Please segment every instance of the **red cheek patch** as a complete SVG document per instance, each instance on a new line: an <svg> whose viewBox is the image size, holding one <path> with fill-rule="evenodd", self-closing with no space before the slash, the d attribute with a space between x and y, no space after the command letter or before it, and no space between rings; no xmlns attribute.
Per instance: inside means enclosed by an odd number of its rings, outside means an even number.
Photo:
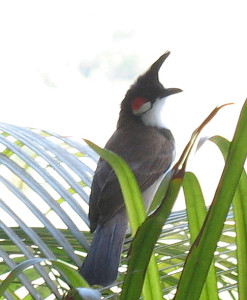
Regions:
<svg viewBox="0 0 247 300"><path fill-rule="evenodd" d="M140 109L143 104L147 102L147 99L146 99L142 97L137 97L139 98L134 99L132 103L131 102L131 107L133 111L138 111Z"/></svg>

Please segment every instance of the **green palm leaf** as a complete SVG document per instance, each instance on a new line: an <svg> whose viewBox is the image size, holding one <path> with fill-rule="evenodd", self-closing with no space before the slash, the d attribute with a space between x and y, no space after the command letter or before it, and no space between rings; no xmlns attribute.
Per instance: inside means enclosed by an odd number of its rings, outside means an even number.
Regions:
<svg viewBox="0 0 247 300"><path fill-rule="evenodd" d="M11 271L29 262L30 266L22 273L15 273L7 290L2 286L4 293L3 299L45 299L49 296L60 300L72 288L76 288L78 284L66 276L66 272L52 265L40 263L31 265L34 260L47 259L54 261L61 260L73 265L73 270L80 266L85 256L92 238L88 231L88 220L87 216L89 188L98 157L93 150L80 140L79 141L49 132L30 128L23 128L8 124L0 123L0 211L1 215L0 224L0 280L7 278ZM163 298L168 299L173 298L182 272L185 259L190 248L190 234L186 211L171 213L155 245L155 252L162 288ZM227 295L235 299L238 279L236 264L236 248L234 220L233 214L230 210L225 224L215 256L215 265L219 287L218 291L219 295ZM100 290L103 296L108 299L117 297L116 288L122 288L122 280L126 272L127 255L131 239L127 239L125 244L121 262L119 280L114 287L107 287ZM157 200L153 207L157 207L161 203ZM135 225L142 221L143 216Z"/></svg>

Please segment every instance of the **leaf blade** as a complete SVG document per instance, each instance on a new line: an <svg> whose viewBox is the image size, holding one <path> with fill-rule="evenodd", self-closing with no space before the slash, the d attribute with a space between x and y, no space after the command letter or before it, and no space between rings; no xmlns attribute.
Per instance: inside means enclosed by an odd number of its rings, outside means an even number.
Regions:
<svg viewBox="0 0 247 300"><path fill-rule="evenodd" d="M235 194L233 201L233 209L235 218L236 238L237 249L238 271L238 286L239 298L243 299L247 298L247 287L246 283L247 273L247 259L246 255L247 251L247 176L245 171L243 171L240 178L238 187ZM227 140L219 136L216 136L209 139L213 142L218 146L225 160L227 158L228 150L229 152L230 142Z"/></svg>
<svg viewBox="0 0 247 300"><path fill-rule="evenodd" d="M184 193L185 195L186 207L188 215L188 221L190 230L191 238L191 243L195 240L202 226L207 214L207 210L205 204L204 198L198 181L195 175L191 172L187 172L184 177L183 186ZM217 284L216 271L213 263L212 263L201 295L200 300L218 299L218 293Z"/></svg>

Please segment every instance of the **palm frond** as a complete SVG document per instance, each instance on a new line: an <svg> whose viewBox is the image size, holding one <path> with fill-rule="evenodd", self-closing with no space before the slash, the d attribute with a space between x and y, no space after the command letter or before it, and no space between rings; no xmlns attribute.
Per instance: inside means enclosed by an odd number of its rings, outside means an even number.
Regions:
<svg viewBox="0 0 247 300"><path fill-rule="evenodd" d="M93 169L86 164L94 162L98 159L88 147L79 142L43 131L23 128L12 125L0 123L0 141L1 145L0 162L0 180L1 184L0 201L0 206L3 212L0 224L0 231L2 259L0 266L0 275L6 274L20 262L34 257L59 258L71 262L79 267L81 263L81 257L78 252L88 248L89 244L82 231L88 229L87 207L88 199L88 187L90 186ZM37 274L31 277L32 281L39 277L45 284L56 297L61 298L60 284L51 279L50 270L39 265L35 265ZM26 275L20 275L19 279L28 290L34 299L43 299L39 293L40 285L32 285ZM42 235L30 226L43 227ZM19 232L15 232L10 224L16 225ZM72 234L73 238L66 236L65 229Z"/></svg>
<svg viewBox="0 0 247 300"><path fill-rule="evenodd" d="M84 142L49 132L30 128L24 128L8 124L0 123L0 211L1 215L0 228L0 279L3 280L11 270L19 263L31 258L44 257L50 259L60 259L79 267L89 247L91 236L88 232L88 220L87 216L90 187L93 173L98 157ZM186 211L179 211L171 214L155 247L156 256L165 299L170 299L174 296L177 284L181 274L185 259L191 245ZM66 278L63 273L44 264L35 264L35 266L27 269L10 287L4 295L6 299L62 299L63 293L69 289ZM230 299L236 299L237 281L236 239L234 216L230 210L215 256L215 265L217 273L218 289L222 300L226 295ZM127 256L130 240L126 240L122 257L118 286L121 287L121 282L126 270ZM106 299L114 298L119 290L116 285L100 290Z"/></svg>

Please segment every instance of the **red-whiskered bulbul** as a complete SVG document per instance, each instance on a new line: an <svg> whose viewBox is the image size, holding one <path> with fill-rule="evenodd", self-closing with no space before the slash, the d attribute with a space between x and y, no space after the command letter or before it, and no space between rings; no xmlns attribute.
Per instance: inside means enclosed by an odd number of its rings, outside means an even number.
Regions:
<svg viewBox="0 0 247 300"><path fill-rule="evenodd" d="M182 91L176 88L166 88L159 82L158 73L161 66L171 52L166 52L149 68L147 72L140 76L130 88L121 104L121 108L116 130L105 146L105 148L114 152L123 158L128 164L132 170L138 182L146 209L148 209L152 201L159 184L165 173L169 168L174 159L175 153L175 142L171 131L164 126L162 119L162 109L168 96ZM89 207L89 215L91 232L95 232L93 240L88 254L80 270L81 275L87 280L90 285L98 285L105 286L114 282L117 278L119 262L128 224L127 216L122 194L118 180L113 170L105 160L100 159L98 163L92 183Z"/></svg>

